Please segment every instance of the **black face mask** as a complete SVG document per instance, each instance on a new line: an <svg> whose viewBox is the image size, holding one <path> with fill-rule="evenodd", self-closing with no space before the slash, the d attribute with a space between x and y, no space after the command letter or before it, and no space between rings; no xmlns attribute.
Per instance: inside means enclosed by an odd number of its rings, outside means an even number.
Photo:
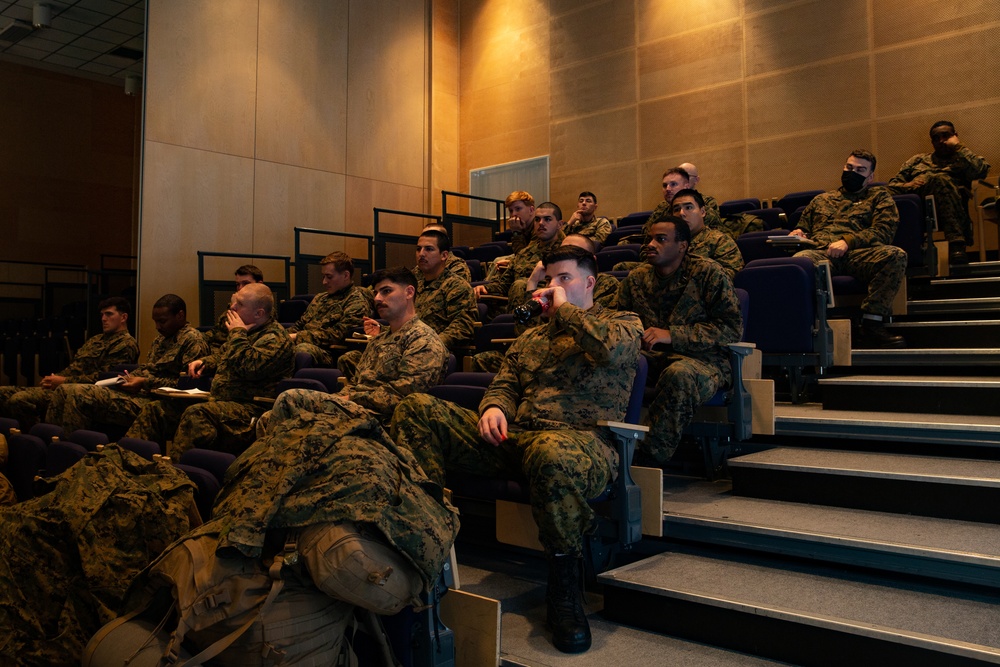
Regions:
<svg viewBox="0 0 1000 667"><path fill-rule="evenodd" d="M846 171L842 171L841 178L842 185L847 192L853 193L858 192L863 188L866 178L867 177L856 172L844 170Z"/></svg>

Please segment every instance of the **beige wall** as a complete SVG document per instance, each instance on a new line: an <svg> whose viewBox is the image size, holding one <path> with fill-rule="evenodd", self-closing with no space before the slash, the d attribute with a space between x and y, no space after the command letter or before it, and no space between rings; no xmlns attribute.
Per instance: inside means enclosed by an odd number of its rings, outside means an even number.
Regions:
<svg viewBox="0 0 1000 667"><path fill-rule="evenodd" d="M140 245L140 313L148 313L154 300L166 292L176 292L187 300L190 320L198 319L197 250L290 255L294 252L294 226L371 234L373 206L421 211L429 207L428 86L427 70L429 10L422 0L235 0L213 4L197 0L150 0L147 48L146 105ZM140 342L146 348L155 334L148 317L141 317ZM453 147L442 149L457 156L457 111L452 111ZM450 174L435 174L436 181L454 183L458 158ZM457 37L450 36L455 52L451 59L457 64Z"/></svg>
<svg viewBox="0 0 1000 667"><path fill-rule="evenodd" d="M776 197L794 190L835 187L844 157L855 147L871 147L879 159L877 177L887 181L907 157L930 149L926 130L939 117L955 121L961 138L1000 170L1000 77L996 77L1000 39L1000 3L994 0L912 2L903 0L461 0L461 180L467 188L469 170L539 155L550 155L551 198L568 210L582 189L598 193L602 213L614 216L654 207L661 197L659 179L664 169L687 160L699 165L703 190L723 200L747 196Z"/></svg>

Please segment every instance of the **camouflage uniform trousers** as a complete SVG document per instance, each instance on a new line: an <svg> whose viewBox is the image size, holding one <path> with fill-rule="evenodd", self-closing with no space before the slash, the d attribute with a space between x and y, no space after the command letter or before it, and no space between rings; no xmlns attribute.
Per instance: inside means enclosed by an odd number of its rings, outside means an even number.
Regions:
<svg viewBox="0 0 1000 667"><path fill-rule="evenodd" d="M861 311L886 317L892 315L892 303L905 277L907 258L906 252L896 246L881 245L872 247L849 250L846 255L836 259L828 257L825 250L806 250L796 253L795 257L808 257L814 264L826 259L830 261L834 275L849 275L866 284L868 292L861 305Z"/></svg>
<svg viewBox="0 0 1000 667"><path fill-rule="evenodd" d="M129 427L141 410L151 399L142 395L128 393L90 384L63 384L54 390L46 416L46 421L62 426L67 434L79 429L90 429L96 424L105 424Z"/></svg>
<svg viewBox="0 0 1000 667"><path fill-rule="evenodd" d="M471 368L472 372L488 372L495 373L499 372L505 353L499 350L487 350L474 354L471 358Z"/></svg>
<svg viewBox="0 0 1000 667"><path fill-rule="evenodd" d="M723 386L725 378L718 368L703 361L677 355L664 355L660 358L649 358L650 366L648 378L655 379L654 395L648 411L650 426L650 431L645 439L637 444L640 450L652 456L659 464L666 464L674 454L681 440L684 428L692 422L696 410L711 398Z"/></svg>
<svg viewBox="0 0 1000 667"><path fill-rule="evenodd" d="M52 395L52 390L35 387L2 386L0 390L0 415L15 419L19 422L20 431L26 432L35 424L43 420Z"/></svg>
<svg viewBox="0 0 1000 667"><path fill-rule="evenodd" d="M172 441L167 452L176 461L186 451L193 448L208 449L231 453L238 456L252 444L255 438L256 422L264 410L260 406L232 401L211 401L193 404L181 399L150 401L142 410L128 431L127 436L156 441L165 449L167 441Z"/></svg>
<svg viewBox="0 0 1000 667"><path fill-rule="evenodd" d="M335 367L334 360L332 355L329 350L325 350L314 344L310 343L296 343L294 347L294 354L307 353L311 356L316 367L327 368L331 368Z"/></svg>
<svg viewBox="0 0 1000 667"><path fill-rule="evenodd" d="M579 430L537 431L508 431L508 439L496 447L481 440L477 426L479 417L477 413L454 404L425 394L413 394L402 400L393 415L391 437L401 447L410 449L429 478L444 486L446 471L492 476L525 476L528 481L533 515L539 530L539 539L548 554L582 555L583 534L592 530L594 523L594 512L587 501L601 494L617 472L615 454L594 432Z"/></svg>
<svg viewBox="0 0 1000 667"><path fill-rule="evenodd" d="M350 350L341 354L336 361L336 368L342 372L344 377L349 381L353 381L359 363L363 355L363 350Z"/></svg>
<svg viewBox="0 0 1000 667"><path fill-rule="evenodd" d="M909 183L899 184L891 184L887 186L892 194L916 193L922 197L933 195L940 230L943 231L949 243L962 243L967 246L973 245L973 230L966 200L955 184L947 175L939 173L922 173Z"/></svg>

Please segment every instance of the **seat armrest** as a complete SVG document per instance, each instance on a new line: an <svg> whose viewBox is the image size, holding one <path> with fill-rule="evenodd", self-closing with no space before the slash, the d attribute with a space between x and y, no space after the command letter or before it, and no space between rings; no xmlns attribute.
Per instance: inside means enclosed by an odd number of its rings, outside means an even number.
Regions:
<svg viewBox="0 0 1000 667"><path fill-rule="evenodd" d="M619 544L626 548L642 539L642 510L640 489L631 476L631 467L637 442L642 439L649 430L647 426L614 421L600 420L598 425L609 429L615 437L616 448L619 458L619 472L613 484L615 501L613 510L618 526L618 536Z"/></svg>

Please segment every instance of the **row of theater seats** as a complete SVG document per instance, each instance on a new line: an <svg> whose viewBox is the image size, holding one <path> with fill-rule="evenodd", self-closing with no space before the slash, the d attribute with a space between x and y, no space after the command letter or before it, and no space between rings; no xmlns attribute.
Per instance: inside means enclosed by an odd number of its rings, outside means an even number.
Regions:
<svg viewBox="0 0 1000 667"><path fill-rule="evenodd" d="M85 322L73 318L57 317L18 319L0 321L0 384L31 386L40 378L64 368L69 362L71 349L76 350L83 344L85 336Z"/></svg>
<svg viewBox="0 0 1000 667"><path fill-rule="evenodd" d="M111 440L104 431L78 430L68 434L58 425L42 423L34 425L28 433L20 433L16 419L0 418L0 433L4 434L8 444L8 460L4 472L11 483L20 502L35 496L34 484L37 477L52 477L60 474L91 453L109 445ZM184 453L174 465L185 472L197 487L195 498L201 517L209 519L214 500L220 488L226 470L235 458L232 454L194 448ZM122 437L116 440L117 445L151 461L161 456L160 446L155 442L133 438Z"/></svg>

